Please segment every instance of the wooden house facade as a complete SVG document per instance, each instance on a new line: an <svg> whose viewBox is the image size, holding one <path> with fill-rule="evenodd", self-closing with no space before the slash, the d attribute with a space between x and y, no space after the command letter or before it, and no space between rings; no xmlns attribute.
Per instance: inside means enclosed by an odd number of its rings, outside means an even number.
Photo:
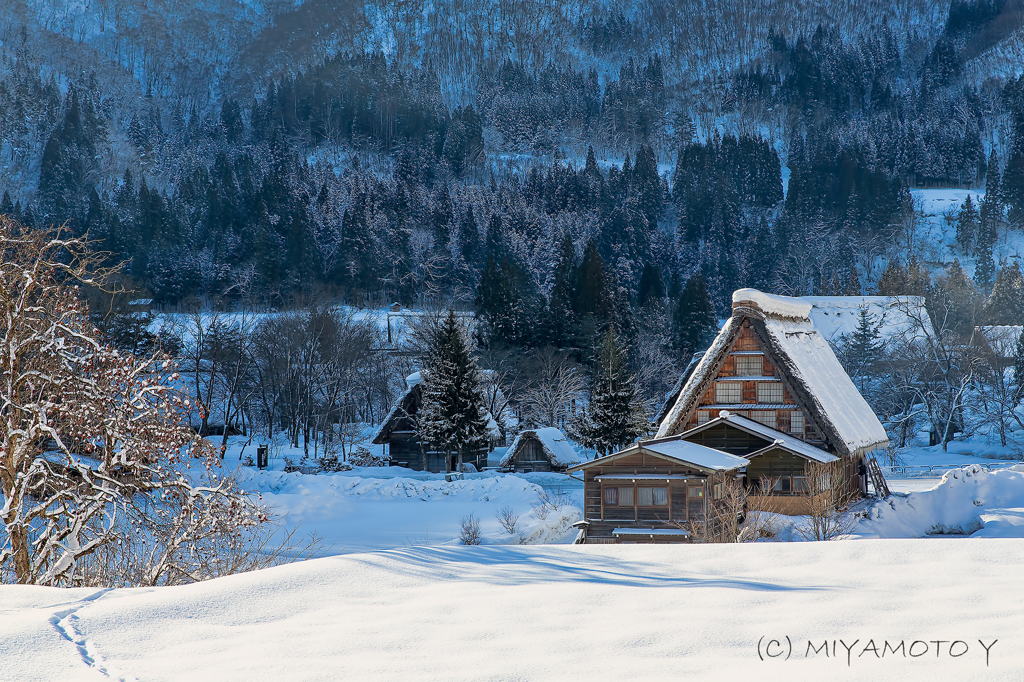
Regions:
<svg viewBox="0 0 1024 682"><path fill-rule="evenodd" d="M733 294L733 313L685 383L657 431L659 439L701 428L725 415L736 415L764 428L776 440L807 445L817 451L839 459L848 490L866 492L862 461L868 453L888 445L887 433L836 358L827 340L817 331L809 316L813 306L801 299L771 295L752 289L741 289ZM748 458L755 441L765 447L766 438L754 436L733 423L718 423L721 439L716 441L706 429L692 435L699 442ZM800 463L790 458L789 464L795 468ZM796 459L809 459L789 452Z"/></svg>
<svg viewBox="0 0 1024 682"><path fill-rule="evenodd" d="M745 459L689 442L677 437L638 443L622 451L570 467L567 471L580 473L584 482L584 517L580 541L587 543L658 542L685 542L692 539L693 523L703 521L721 482L728 476L736 476L747 463Z"/></svg>
<svg viewBox="0 0 1024 682"><path fill-rule="evenodd" d="M844 463L840 458L802 440L723 409L717 418L685 432L680 436L685 440L742 457L748 461L742 472L745 489L756 494L756 499L766 502L765 510L790 515L799 515L809 513L812 501L810 495L812 485L807 478L807 464L813 463L844 468Z"/></svg>

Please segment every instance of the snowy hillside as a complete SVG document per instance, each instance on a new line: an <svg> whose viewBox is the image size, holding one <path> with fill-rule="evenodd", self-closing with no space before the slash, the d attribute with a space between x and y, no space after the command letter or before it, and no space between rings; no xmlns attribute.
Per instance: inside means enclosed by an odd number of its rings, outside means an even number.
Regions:
<svg viewBox="0 0 1024 682"><path fill-rule="evenodd" d="M899 680L1017 680L1024 661L1018 642L1024 635L1024 603L1018 583L1024 540L894 541L747 545L410 548L321 559L182 587L107 591L0 586L0 666L5 680L326 680L610 680L639 675L646 679Z"/></svg>

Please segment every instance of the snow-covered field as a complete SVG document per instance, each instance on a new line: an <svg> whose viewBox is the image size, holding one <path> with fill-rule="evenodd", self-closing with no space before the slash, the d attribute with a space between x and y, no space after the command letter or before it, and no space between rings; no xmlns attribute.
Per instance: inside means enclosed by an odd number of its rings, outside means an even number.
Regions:
<svg viewBox="0 0 1024 682"><path fill-rule="evenodd" d="M941 477L892 479L893 498L859 503L863 518L848 539L830 542L762 542L737 545L571 545L581 490L563 475L478 473L459 480L393 467L314 475L282 472L283 459L273 459L269 472L238 465L242 439L232 438L224 463L285 518L287 528L318 532L331 556L183 587L111 590L0 586L0 681L39 680L612 680L638 675L652 679L734 679L745 674L770 679L1017 680L1024 665L1024 592L1019 589L1019 568L1024 562L1024 467L986 471L977 466L952 470ZM969 454L919 447L903 453L908 464L978 463L986 445ZM483 546L459 546L459 520L470 513L481 521ZM505 506L520 514L519 531L513 536L502 529L494 514ZM534 512L540 500L562 489L565 500L557 511Z"/></svg>
<svg viewBox="0 0 1024 682"><path fill-rule="evenodd" d="M4 680L501 680L740 679L744 676L775 680L1018 680L1024 665L1024 593L1018 587L1024 540L935 541L923 540L675 546L419 547L332 557L182 587L107 591L0 586L0 669Z"/></svg>

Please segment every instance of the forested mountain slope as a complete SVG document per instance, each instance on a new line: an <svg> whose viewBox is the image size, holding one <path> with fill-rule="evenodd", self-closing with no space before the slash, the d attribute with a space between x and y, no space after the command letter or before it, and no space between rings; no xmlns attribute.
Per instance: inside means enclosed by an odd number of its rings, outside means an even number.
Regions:
<svg viewBox="0 0 1024 682"><path fill-rule="evenodd" d="M868 2L536 2L523 0L351 2L339 0L82 1L17 0L0 6L0 208L29 222L70 221L128 264L126 274L163 304L239 291L276 306L315 289L355 302L460 295L506 334L524 343L569 343L584 319L613 320L628 331L655 300L681 330L685 314L673 312L687 282L700 275L715 308L725 309L729 290L749 284L799 294L873 291L889 261L913 255L917 220L909 191L912 187L981 187L997 176L1004 189L981 207L981 227L965 230L958 258L989 260L996 235L1015 229L1024 202L1024 165L1019 74L1023 0ZM984 291L999 265L994 262L974 278Z"/></svg>

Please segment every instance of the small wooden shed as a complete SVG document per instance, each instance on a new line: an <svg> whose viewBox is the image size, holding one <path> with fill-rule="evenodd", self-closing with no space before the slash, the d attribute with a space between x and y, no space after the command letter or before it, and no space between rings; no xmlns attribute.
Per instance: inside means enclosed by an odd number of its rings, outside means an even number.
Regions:
<svg viewBox="0 0 1024 682"><path fill-rule="evenodd" d="M436 473L454 470L456 458L452 455L431 450L420 439L416 424L416 417L422 404L422 372L417 372L406 378L407 390L399 399L373 437L372 442L383 447L392 465ZM488 454L504 437L492 416L487 413L490 445L463 457L463 462L475 466L478 470L486 466Z"/></svg>
<svg viewBox="0 0 1024 682"><path fill-rule="evenodd" d="M559 429L551 427L521 431L506 452L499 464L502 469L523 473L534 472L565 472L568 467L579 463L581 459L566 437Z"/></svg>

